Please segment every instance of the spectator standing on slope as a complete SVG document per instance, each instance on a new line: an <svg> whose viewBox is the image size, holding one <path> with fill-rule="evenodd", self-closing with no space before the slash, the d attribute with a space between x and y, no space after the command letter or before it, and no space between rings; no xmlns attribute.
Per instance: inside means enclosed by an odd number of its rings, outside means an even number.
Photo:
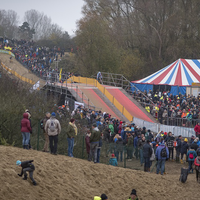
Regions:
<svg viewBox="0 0 200 200"><path fill-rule="evenodd" d="M152 154L152 149L150 143L150 142L148 139L145 144L143 146L143 150L144 164L144 171L146 172L150 172L150 158Z"/></svg>
<svg viewBox="0 0 200 200"><path fill-rule="evenodd" d="M169 157L169 153L168 149L165 145L164 140L165 139L161 138L161 144L157 147L155 157L156 155L157 165L157 170L156 172L158 175L161 167L161 175L163 175L165 167L165 162Z"/></svg>
<svg viewBox="0 0 200 200"><path fill-rule="evenodd" d="M57 151L58 135L60 134L61 130L60 122L55 118L56 114L53 112L52 111L50 119L48 119L45 125L45 133L46 131L49 137L50 145L50 153L56 155L57 155Z"/></svg>
<svg viewBox="0 0 200 200"><path fill-rule="evenodd" d="M196 138L197 136L200 140L200 123L198 122L196 126L194 128L195 134L196 132Z"/></svg>
<svg viewBox="0 0 200 200"><path fill-rule="evenodd" d="M49 152L49 137L46 131L45 132L45 128L44 128L48 119L50 119L51 114L48 112L47 112L44 119L43 120L43 130L45 141L43 149L43 152Z"/></svg>
<svg viewBox="0 0 200 200"><path fill-rule="evenodd" d="M73 157L74 139L77 134L77 130L78 131L76 126L75 123L75 119L71 119L69 123L68 129L67 132L68 150L68 156Z"/></svg>
<svg viewBox="0 0 200 200"><path fill-rule="evenodd" d="M92 125L92 130L90 138L90 161L92 161L93 159L94 163L97 163L97 150L99 146L99 142L100 140L101 134L98 128L97 127L96 123Z"/></svg>
<svg viewBox="0 0 200 200"><path fill-rule="evenodd" d="M22 144L24 149L29 149L29 145L30 135L31 129L30 122L28 118L28 113L24 113L23 115L23 119L21 121L21 128L22 138L23 136Z"/></svg>

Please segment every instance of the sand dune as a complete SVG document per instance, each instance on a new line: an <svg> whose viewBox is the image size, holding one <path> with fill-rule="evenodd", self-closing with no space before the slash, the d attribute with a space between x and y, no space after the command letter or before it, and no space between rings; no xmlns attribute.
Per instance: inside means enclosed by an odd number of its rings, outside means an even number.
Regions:
<svg viewBox="0 0 200 200"><path fill-rule="evenodd" d="M52 155L45 153L32 150L24 150L19 148L0 146L0 153L1 157L0 166L0 181L1 185L0 190L0 199L19 200L37 200L41 199L56 200L82 200L93 199L93 196L103 193L107 194L110 200L127 200L131 191L134 187L138 193L139 199L146 200L160 199L165 200L174 199L199 199L199 194L195 180L195 175L190 175L187 182L183 184L178 181L179 177L179 174L173 175L168 174L164 176L153 174L143 173L145 172L121 168L100 164L95 164L81 159L71 158L61 155ZM29 178L27 182L17 175L22 169L15 164L18 159L23 161L26 160L33 159L36 169L34 173L34 177L38 184L36 187L32 185Z"/></svg>

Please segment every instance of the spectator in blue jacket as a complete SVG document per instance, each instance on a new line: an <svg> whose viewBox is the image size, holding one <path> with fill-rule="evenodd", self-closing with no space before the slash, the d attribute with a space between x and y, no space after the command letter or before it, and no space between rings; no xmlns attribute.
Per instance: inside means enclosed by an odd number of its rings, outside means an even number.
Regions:
<svg viewBox="0 0 200 200"><path fill-rule="evenodd" d="M191 145L191 147L189 151L187 153L188 161L189 169L188 167L189 173L191 173L190 171L191 169L193 174L193 170L192 166L196 157L197 157L197 154L195 150L194 149L194 145Z"/></svg>
<svg viewBox="0 0 200 200"><path fill-rule="evenodd" d="M110 160L109 161L109 165L116 166L118 166L118 164L117 160L114 153L113 155L112 153Z"/></svg>
<svg viewBox="0 0 200 200"><path fill-rule="evenodd" d="M156 155L157 165L157 170L156 172L158 175L161 167L161 175L163 175L165 167L165 161L168 160L169 156L169 151L167 147L164 142L164 140L165 139L161 138L161 142L159 146L158 146L156 150L156 154L155 157ZM164 157L162 157L161 152L165 151L163 149L165 148L166 150L166 154L168 154Z"/></svg>

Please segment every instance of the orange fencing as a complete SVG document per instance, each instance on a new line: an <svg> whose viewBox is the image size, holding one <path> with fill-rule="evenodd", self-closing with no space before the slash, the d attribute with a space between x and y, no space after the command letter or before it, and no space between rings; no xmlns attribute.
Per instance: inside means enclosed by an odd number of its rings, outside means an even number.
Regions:
<svg viewBox="0 0 200 200"><path fill-rule="evenodd" d="M73 76L71 77L67 80L67 83L78 82L78 83L82 83L87 85L91 85L97 87L109 100L129 121L133 121L133 116L128 112L124 106L117 101L117 99L115 99L113 95L111 95L105 87L100 84L97 80L92 78L80 77Z"/></svg>

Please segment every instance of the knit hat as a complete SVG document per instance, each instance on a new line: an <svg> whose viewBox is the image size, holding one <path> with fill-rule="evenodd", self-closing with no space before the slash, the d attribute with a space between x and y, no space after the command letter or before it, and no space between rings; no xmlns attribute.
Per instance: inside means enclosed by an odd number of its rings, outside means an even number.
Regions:
<svg viewBox="0 0 200 200"><path fill-rule="evenodd" d="M17 166L21 165L21 161L19 160L17 160L16 163Z"/></svg>
<svg viewBox="0 0 200 200"><path fill-rule="evenodd" d="M132 189L131 195L133 195L137 196L136 191L135 189Z"/></svg>
<svg viewBox="0 0 200 200"><path fill-rule="evenodd" d="M120 121L120 125L121 124L124 122Z"/></svg>
<svg viewBox="0 0 200 200"><path fill-rule="evenodd" d="M115 154L112 154L111 156L112 158L115 157Z"/></svg>
<svg viewBox="0 0 200 200"><path fill-rule="evenodd" d="M186 138L183 140L186 142L188 142L188 139Z"/></svg>
<svg viewBox="0 0 200 200"><path fill-rule="evenodd" d="M56 115L55 112L52 112L51 115L53 117L57 116Z"/></svg>
<svg viewBox="0 0 200 200"><path fill-rule="evenodd" d="M72 118L73 119L70 119L71 124L72 123L76 120Z"/></svg>
<svg viewBox="0 0 200 200"><path fill-rule="evenodd" d="M102 200L105 200L109 198L104 194L102 194L101 197Z"/></svg>

